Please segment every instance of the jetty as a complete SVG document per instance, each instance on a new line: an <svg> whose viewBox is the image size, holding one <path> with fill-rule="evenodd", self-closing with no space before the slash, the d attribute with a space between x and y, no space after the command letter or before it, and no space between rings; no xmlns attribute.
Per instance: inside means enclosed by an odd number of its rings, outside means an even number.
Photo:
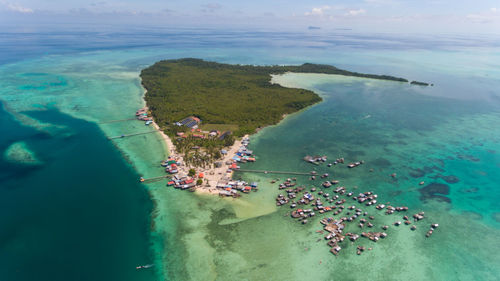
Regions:
<svg viewBox="0 0 500 281"><path fill-rule="evenodd" d="M107 138L111 140L114 139L123 138L128 137L140 135L154 133L159 131L156 130L152 130L154 131L143 132L127 134L120 135L118 136L113 136Z"/></svg>
<svg viewBox="0 0 500 281"><path fill-rule="evenodd" d="M137 120L137 118L128 118L128 119L112 120L99 122L98 124L102 124L115 123L129 121L133 120Z"/></svg>
<svg viewBox="0 0 500 281"><path fill-rule="evenodd" d="M166 178L170 178L170 175L163 175L165 176L161 176L150 178L145 178L141 177L139 182L146 183L152 182L159 181Z"/></svg>
<svg viewBox="0 0 500 281"><path fill-rule="evenodd" d="M312 173L297 172L281 171L276 171L258 170L244 169L240 169L237 171L244 172L258 173L271 174L280 174L299 175L311 175Z"/></svg>

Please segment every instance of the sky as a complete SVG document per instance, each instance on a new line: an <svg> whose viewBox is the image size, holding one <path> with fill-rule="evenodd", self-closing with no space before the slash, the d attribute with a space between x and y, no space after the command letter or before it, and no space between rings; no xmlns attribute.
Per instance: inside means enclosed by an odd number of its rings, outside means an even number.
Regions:
<svg viewBox="0 0 500 281"><path fill-rule="evenodd" d="M225 28L229 29L248 28L274 30L304 30L311 26L319 27L323 30L349 29L368 32L424 33L447 32L455 33L500 34L500 1L484 0L356 0L319 1L315 0L306 1L300 0L216 0L212 1L194 0L173 1L167 0L103 0L0 0L0 28L20 30L32 28L34 26L57 25L63 28L83 28L87 26L111 25L122 26L153 26L161 28L195 27L212 28Z"/></svg>

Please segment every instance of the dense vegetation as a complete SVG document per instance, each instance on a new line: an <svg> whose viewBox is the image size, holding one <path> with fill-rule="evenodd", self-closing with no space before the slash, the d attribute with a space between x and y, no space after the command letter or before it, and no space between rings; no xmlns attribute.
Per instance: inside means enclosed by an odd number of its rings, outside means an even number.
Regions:
<svg viewBox="0 0 500 281"><path fill-rule="evenodd" d="M229 124L234 125L239 129L233 133L237 136L255 132L256 128L278 123L283 115L295 112L320 101L320 97L312 91L301 89L293 89L270 83L270 75L288 72L317 73L334 74L406 82L406 79L383 75L364 74L342 70L329 65L305 64L298 66L260 66L223 64L188 58L184 59L159 61L141 72L142 83L147 91L145 99L157 123L172 133L174 129L170 125L188 116L194 115L202 119L204 123L215 124Z"/></svg>
<svg viewBox="0 0 500 281"><path fill-rule="evenodd" d="M410 84L414 85L425 86L429 86L429 85L433 86L433 84L430 84L425 82L415 81L411 81Z"/></svg>

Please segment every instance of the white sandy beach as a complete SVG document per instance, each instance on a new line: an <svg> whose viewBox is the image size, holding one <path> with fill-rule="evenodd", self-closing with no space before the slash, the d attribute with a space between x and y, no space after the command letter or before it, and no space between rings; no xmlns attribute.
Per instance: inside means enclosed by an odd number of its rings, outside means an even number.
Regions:
<svg viewBox="0 0 500 281"><path fill-rule="evenodd" d="M183 174L187 175L190 169L193 168L196 170L197 174L202 173L204 174L204 183L196 187L196 192L201 193L218 195L219 191L216 187L218 182L223 179L232 177L232 172L227 174L228 167L225 163L231 160L241 146L242 144L242 139L249 136L247 134L241 139L235 140L234 144L230 147L226 148L227 152L219 161L223 164L219 167L204 168L196 167L186 166L183 160L183 156L177 152L173 143L169 136L165 134L155 122L152 122L154 128L159 131L164 141L170 156L176 159L176 160L182 164L178 166L179 174Z"/></svg>

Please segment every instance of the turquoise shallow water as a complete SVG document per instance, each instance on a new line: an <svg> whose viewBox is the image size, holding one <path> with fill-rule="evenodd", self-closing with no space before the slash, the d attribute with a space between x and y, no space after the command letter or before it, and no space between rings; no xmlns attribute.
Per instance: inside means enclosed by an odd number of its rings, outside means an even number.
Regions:
<svg viewBox="0 0 500 281"><path fill-rule="evenodd" d="M141 39L150 46L138 45L134 35L89 35L74 48L75 36L56 38L60 44L42 52L36 48L24 46L30 55L23 62L13 47L0 66L0 97L9 113L3 113L2 138L3 169L0 175L1 186L20 186L1 190L6 202L24 202L16 205L2 204L10 224L3 224L2 256L1 277L7 280L33 280L32 274L23 270L35 264L41 267L37 279L52 280L76 275L83 280L145 280L161 275L170 280L494 280L498 274L499 226L498 185L500 165L499 96L499 54L495 48L497 39L482 40L476 47L456 39L437 41L433 38L390 38L381 43L368 36L342 35L321 35L201 32L197 33L142 34ZM280 125L266 128L252 138L252 147L258 155L258 162L246 166L259 169L310 171L313 167L300 160L307 154L325 154L332 158L342 156L349 160L365 160L366 164L355 169L316 167L320 171L329 171L349 189L376 191L382 200L407 205L413 210L424 210L429 218L413 233L408 228L388 229L389 238L374 245L363 241L356 242L375 249L360 256L355 255L355 245L346 244L341 256L333 257L316 232L320 227L316 220L303 227L285 215L289 210L275 208L274 199L279 190L269 183L270 178L251 174L239 174L246 179L260 181L260 191L236 200L227 200L168 189L161 182L145 186L137 184L138 175L154 176L163 174L157 163L165 157L166 152L158 136L153 134L109 142L103 137L150 130L141 123L133 121L105 124L98 122L128 118L142 103L139 70L161 58L198 57L229 63L278 64L312 62L327 63L358 71L396 75L436 83L432 88L411 87L405 84L322 75L286 75L275 79L283 85L315 90L324 97L324 102L286 118ZM421 199L419 181L448 185L450 193ZM442 225L429 240L424 238L425 230L432 221ZM155 261L154 271L135 271L134 266ZM149 226L151 208L144 186L153 198L153 232ZM390 223L400 218L377 215L377 223ZM64 273L57 275L51 265L63 261ZM85 181L56 181L59 177L80 179L85 174ZM57 218L41 225L33 214L43 218ZM42 182L44 188L33 194L34 183ZM77 236L67 235L70 229L80 229ZM309 186L313 184L305 177L298 181ZM58 241L67 241L75 250L70 252L67 245ZM87 274L80 273L90 267L96 269ZM54 207L43 213L43 204ZM27 42L41 43L27 35ZM67 193L68 187L82 193ZM397 180L390 178L390 173L397 173ZM29 195L35 201L21 201ZM98 174L106 179L94 181Z"/></svg>

